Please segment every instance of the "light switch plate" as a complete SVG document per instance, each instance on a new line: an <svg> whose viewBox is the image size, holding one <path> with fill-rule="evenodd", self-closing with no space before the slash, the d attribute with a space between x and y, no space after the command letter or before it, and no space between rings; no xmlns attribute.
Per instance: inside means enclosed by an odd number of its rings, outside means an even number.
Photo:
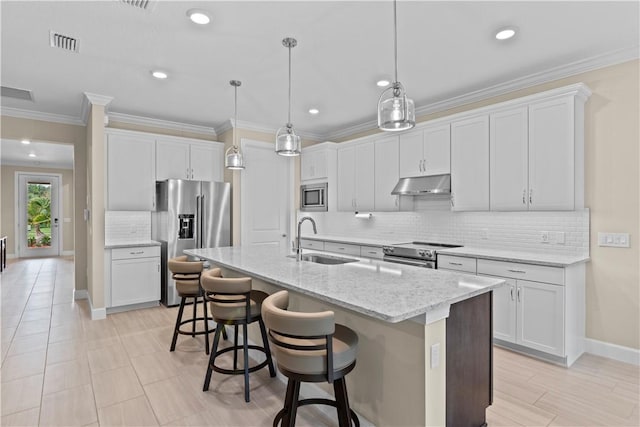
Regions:
<svg viewBox="0 0 640 427"><path fill-rule="evenodd" d="M440 363L440 343L436 343L436 344L431 345L430 352L430 365L431 369L435 369L439 367Z"/></svg>
<svg viewBox="0 0 640 427"><path fill-rule="evenodd" d="M626 248L630 247L630 238L629 233L616 233L598 232L598 246L605 247L617 247Z"/></svg>

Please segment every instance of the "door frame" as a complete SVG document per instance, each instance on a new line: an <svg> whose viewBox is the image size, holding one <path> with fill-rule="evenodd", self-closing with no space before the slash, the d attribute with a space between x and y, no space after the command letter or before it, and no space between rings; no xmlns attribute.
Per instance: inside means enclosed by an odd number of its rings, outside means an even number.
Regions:
<svg viewBox="0 0 640 427"><path fill-rule="evenodd" d="M285 221L287 225L289 240L294 239L292 218L294 218L295 209L293 205L293 193L295 182L294 178L295 170L294 162L289 162L288 179L289 190L287 193L287 217ZM246 206L248 205L247 192L242 190L242 182L245 170L241 170L239 181L241 190L240 191L240 241L242 246L248 245L246 234L242 231L247 229L247 223ZM275 148L274 143L242 138L240 142L241 151L245 151L248 148L252 147L273 149L275 155Z"/></svg>
<svg viewBox="0 0 640 427"><path fill-rule="evenodd" d="M15 219L14 226L15 239L14 246L14 253L17 259L21 257L20 246L22 240L19 223L22 222L20 200L20 176L39 176L54 177L58 180L57 189L57 217L59 218L57 235L58 249L57 247L58 255L55 256L61 256L63 253L63 227L64 229L63 206L64 202L63 193L62 174L55 173L16 171L14 178L14 200L15 204L14 221Z"/></svg>

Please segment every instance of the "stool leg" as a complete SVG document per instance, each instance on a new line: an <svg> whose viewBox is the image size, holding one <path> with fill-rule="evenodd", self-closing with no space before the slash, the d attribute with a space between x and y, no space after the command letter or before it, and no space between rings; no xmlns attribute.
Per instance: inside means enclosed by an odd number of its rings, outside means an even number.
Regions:
<svg viewBox="0 0 640 427"><path fill-rule="evenodd" d="M266 328L262 319L258 319L263 342L263 344L268 362L269 371L270 373L270 377L275 377L276 375L275 369L273 363L270 350L269 343L266 332Z"/></svg>
<svg viewBox="0 0 640 427"><path fill-rule="evenodd" d="M237 360L238 340L238 324L234 325L234 346L233 355L234 359L233 364L233 369L236 370L237 368Z"/></svg>
<svg viewBox="0 0 640 427"><path fill-rule="evenodd" d="M198 296L194 297L193 308L193 313L192 332L192 337L195 337L196 326L197 308L198 300Z"/></svg>
<svg viewBox="0 0 640 427"><path fill-rule="evenodd" d="M227 331L226 333L226 328L223 324L222 329L222 334L223 338L225 341L228 340Z"/></svg>
<svg viewBox="0 0 640 427"><path fill-rule="evenodd" d="M247 323L243 323L243 345L244 367L244 374L245 396L245 401L248 402L250 401L249 392L250 394L249 387L249 369L248 338L248 327Z"/></svg>
<svg viewBox="0 0 640 427"><path fill-rule="evenodd" d="M285 399L285 410L284 415L282 419L281 427L294 427L297 411L299 394L300 386L300 381L289 379L288 381L286 394Z"/></svg>
<svg viewBox="0 0 640 427"><path fill-rule="evenodd" d="M203 391L207 391L209 388L211 378L214 364L217 353L219 341L220 333L222 325L218 322L214 336L213 347L211 351L203 388Z"/></svg>
<svg viewBox="0 0 640 427"><path fill-rule="evenodd" d="M208 323L209 323L207 305L207 301L203 299L202 303L203 303L204 320L203 325L204 323L205 339L205 350L206 354L209 354L209 331L208 333L209 328Z"/></svg>
<svg viewBox="0 0 640 427"><path fill-rule="evenodd" d="M334 381L334 392L336 400L337 406L337 411L339 423L339 427L351 427L351 414L349 405L345 379L344 377L343 377Z"/></svg>
<svg viewBox="0 0 640 427"><path fill-rule="evenodd" d="M187 298L183 297L181 299L179 310L177 317L173 336L171 345L170 350L172 353L175 349L176 343L177 342L178 332L183 313L186 299Z"/></svg>

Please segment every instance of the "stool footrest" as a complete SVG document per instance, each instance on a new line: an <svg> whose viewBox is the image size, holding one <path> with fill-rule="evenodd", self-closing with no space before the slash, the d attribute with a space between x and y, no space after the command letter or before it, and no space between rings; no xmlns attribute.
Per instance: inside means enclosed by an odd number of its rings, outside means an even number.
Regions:
<svg viewBox="0 0 640 427"><path fill-rule="evenodd" d="M321 404L331 406L337 408L337 401L333 400L321 398L311 398L307 399L302 399L297 402L297 407L299 407L314 404ZM281 409L274 418L273 427L277 427L282 419L286 412L286 408ZM351 415L352 420L355 427L359 427L360 425L359 419L357 415L353 410L349 408Z"/></svg>
<svg viewBox="0 0 640 427"><path fill-rule="evenodd" d="M178 325L177 333L183 335L198 335L209 334L215 332L216 328L215 326L208 330L203 330L192 332L194 331L185 331L180 329L180 326L183 326L187 324L191 325L195 322L201 321L205 321L205 317L198 317L194 319L192 318L180 321ZM210 317L206 319L207 321L215 324L214 320Z"/></svg>
<svg viewBox="0 0 640 427"><path fill-rule="evenodd" d="M241 375L245 373L244 369L228 369L217 366L213 363L211 365L214 371L219 373L231 375ZM239 350L243 350L243 346L239 345L230 347L217 351L215 355L216 357L235 349ZM263 368L268 364L269 360L265 359L264 361L255 366L249 367L248 372L251 373ZM256 345L248 345L248 349L253 350L257 350L262 352L266 354L265 349Z"/></svg>

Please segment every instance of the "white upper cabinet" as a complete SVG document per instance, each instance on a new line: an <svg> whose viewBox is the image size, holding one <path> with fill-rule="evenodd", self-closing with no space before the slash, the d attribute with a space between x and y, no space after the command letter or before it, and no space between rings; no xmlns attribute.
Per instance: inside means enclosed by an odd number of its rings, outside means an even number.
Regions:
<svg viewBox="0 0 640 427"><path fill-rule="evenodd" d="M375 167L375 177L374 186L375 190L374 201L374 211L397 211L399 208L399 196L390 194L399 179L399 136L393 136L384 139L376 140L374 144L374 151L375 157L374 161Z"/></svg>
<svg viewBox="0 0 640 427"><path fill-rule="evenodd" d="M338 149L337 159L338 195L338 210L343 211L374 210L375 189L374 191L375 170L374 166L375 156L374 146L372 142L367 142Z"/></svg>
<svg viewBox="0 0 640 427"><path fill-rule="evenodd" d="M169 179L184 179L202 181L223 181L223 144L216 142L196 142L182 139L166 137L158 137L156 149L156 169L158 181Z"/></svg>
<svg viewBox="0 0 640 427"><path fill-rule="evenodd" d="M328 164L327 166L328 158L327 160L328 154L326 150L304 150L301 156L301 181L305 181L317 179L326 179L328 176Z"/></svg>
<svg viewBox="0 0 640 427"><path fill-rule="evenodd" d="M403 178L421 176L443 174L450 173L450 143L451 139L450 130L450 124L430 126L421 131L404 134L400 135L400 147L399 176Z"/></svg>
<svg viewBox="0 0 640 427"><path fill-rule="evenodd" d="M563 97L563 98L537 102L530 104L529 113L529 210L573 210L575 205L574 195L575 191L574 182L576 159L574 125L574 97ZM582 156L578 156L583 163Z"/></svg>
<svg viewBox="0 0 640 427"><path fill-rule="evenodd" d="M489 115L480 115L451 123L451 197L452 211L483 211L489 209Z"/></svg>
<svg viewBox="0 0 640 427"><path fill-rule="evenodd" d="M106 205L106 210L145 210L149 211L155 209L155 140L153 136L146 136L142 134L128 134L124 132L106 133L107 141L106 147L107 153L106 177L107 187L106 192L107 196Z"/></svg>
<svg viewBox="0 0 640 427"><path fill-rule="evenodd" d="M490 114L490 209L496 211L516 211L528 209L528 114L527 106L506 110Z"/></svg>

